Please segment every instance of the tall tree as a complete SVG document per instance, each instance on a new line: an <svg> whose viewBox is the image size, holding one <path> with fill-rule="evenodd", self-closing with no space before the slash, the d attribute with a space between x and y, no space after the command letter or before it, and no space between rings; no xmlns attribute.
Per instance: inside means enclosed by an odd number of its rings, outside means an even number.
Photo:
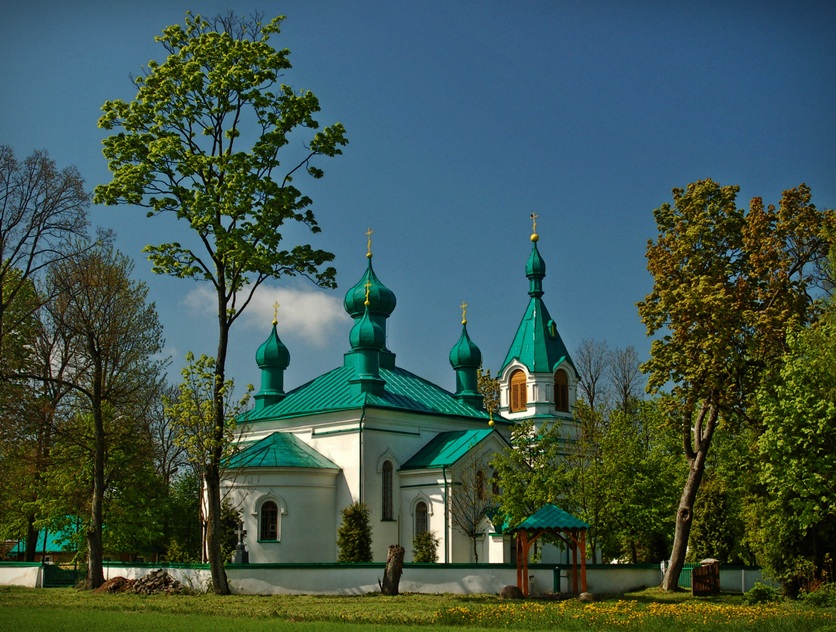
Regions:
<svg viewBox="0 0 836 632"><path fill-rule="evenodd" d="M574 362L579 374L579 382L578 386L585 401L594 412L596 405L600 405L600 399L606 395L604 383L610 362L610 354L605 341L597 341L590 339L583 339L573 355Z"/></svg>
<svg viewBox="0 0 836 632"><path fill-rule="evenodd" d="M321 231L311 210L312 200L293 185L293 178L301 170L318 179L324 172L311 161L318 156L336 157L347 142L343 126L338 123L310 135L305 146L297 141L320 126L313 116L321 109L316 96L308 91L296 92L279 79L291 67L288 49L275 50L268 41L279 32L282 16L263 24L258 15L248 19L229 14L209 20L186 13L185 26L171 25L157 39L169 54L164 63L150 62L146 72L133 80L138 92L133 102L107 101L99 125L106 130L121 130L104 140L104 152L114 177L109 184L96 187L95 201L106 204L133 204L147 207L150 215L170 214L187 222L193 233L188 243L171 242L145 247L157 273L210 282L215 290L218 337L215 359L214 431L216 445L204 475L208 504L208 550L214 590L222 595L230 592L223 565L219 528L222 445L226 420L223 395L229 331L251 300L256 289L268 278L301 275L324 287L335 287L335 269L321 267L333 260L333 255L305 244L284 248L281 229L289 221L301 223L315 233Z"/></svg>
<svg viewBox="0 0 836 632"><path fill-rule="evenodd" d="M832 303L824 318L793 337L779 373L759 390L758 399L763 411L764 430L758 441L758 454L761 466L759 474L765 493L761 506L780 523L763 525L768 532L757 539L764 564L772 575L787 582L791 588L798 588L798 561L807 559L817 579L826 581L836 554L836 488L832 482L836 469L836 304Z"/></svg>
<svg viewBox="0 0 836 632"><path fill-rule="evenodd" d="M615 395L616 404L619 409L625 412L629 411L630 407L640 395L641 377L640 365L637 352L633 346L629 346L623 349L616 349L611 352L610 361L608 366L609 380Z"/></svg>
<svg viewBox="0 0 836 632"><path fill-rule="evenodd" d="M470 539L474 561L478 563L478 553L477 542L479 537L484 534L483 524L487 511L492 504L490 485L490 478L486 473L486 464L473 455L457 466L454 476L450 507L450 520L454 527Z"/></svg>
<svg viewBox="0 0 836 632"><path fill-rule="evenodd" d="M88 557L87 588L97 588L103 581L103 504L106 485L106 462L109 454L107 428L123 417L138 417L138 411L147 401L148 385L155 386L159 379L161 362L153 357L162 350L161 328L154 305L147 302L147 285L130 279L133 266L132 261L107 244L101 244L81 255L54 263L50 270L49 282L55 294L49 305L49 314L71 351L68 373L60 381L74 393L79 403L79 416L89 420L90 431L88 447L92 463L90 515L86 525Z"/></svg>
<svg viewBox="0 0 836 632"><path fill-rule="evenodd" d="M20 372L30 372L38 362L35 340L38 334L36 313L43 301L43 293L34 289L45 267L69 254L65 247L68 240L84 234L87 226L86 212L90 202L83 180L75 166L59 170L46 151L39 150L19 162L10 146L0 145L0 458L10 484L5 491L11 495L0 499L8 511L0 511L0 528L9 536L27 538L26 560L34 560L37 516L35 512L41 475L46 464L52 435L44 424L50 417L43 396L39 396L37 383L20 379Z"/></svg>
<svg viewBox="0 0 836 632"><path fill-rule="evenodd" d="M649 335L663 334L652 342L650 360L642 366L649 375L648 389L655 393L670 383L674 404L668 411L680 429L688 472L676 515L676 529L670 562L662 587L675 591L687 548L694 506L714 434L722 418L725 424L752 418L753 395L764 370L784 350L786 331L813 317L808 296L828 247L823 226L832 219L831 214L819 212L810 202L810 191L804 184L783 194L779 208L765 207L759 198L753 198L748 214L736 206L737 186L722 186L707 179L673 191L674 205L664 204L653 212L660 235L647 245L648 268L655 280L651 293L637 307Z"/></svg>
<svg viewBox="0 0 836 632"><path fill-rule="evenodd" d="M68 253L63 246L74 237L83 236L87 227L86 211L89 205L89 195L84 189L84 182L76 168L72 166L59 170L46 151L38 150L21 162L17 160L11 147L0 144L0 365L5 373L10 366L2 354L6 335L31 316L32 312L7 313L8 308L15 304L20 293L25 292L41 271L55 261L66 257Z"/></svg>
<svg viewBox="0 0 836 632"><path fill-rule="evenodd" d="M225 419L223 432L219 440L215 427L216 364L213 358L203 355L197 358L189 351L186 356L187 365L181 372L183 379L179 386L176 397L164 397L164 414L170 420L173 448L181 448L183 456L197 478L205 481L207 472L213 465L214 454L220 450L219 478L223 478L226 464L236 448L234 441L237 418L246 410L252 389L251 384L242 398L236 402L233 397L234 381L230 379L226 380L220 393L224 400ZM201 503L200 521L205 524L206 518Z"/></svg>

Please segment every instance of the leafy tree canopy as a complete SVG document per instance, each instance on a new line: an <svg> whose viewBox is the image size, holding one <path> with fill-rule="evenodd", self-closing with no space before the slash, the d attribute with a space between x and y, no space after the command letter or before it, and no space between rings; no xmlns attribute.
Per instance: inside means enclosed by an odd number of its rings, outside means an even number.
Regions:
<svg viewBox="0 0 836 632"><path fill-rule="evenodd" d="M147 207L149 216L169 212L188 223L198 235L205 254L175 241L146 247L155 271L183 278L206 279L234 294L245 286L251 273L256 285L266 278L303 273L325 286L334 286L334 268L319 271L318 266L333 259L332 254L302 244L283 251L281 227L289 220L303 222L314 232L320 231L311 209L312 200L293 185L294 174L301 169L317 179L324 171L310 162L316 156L337 156L347 142L342 125L338 123L311 134L300 153L295 144L297 128L319 130L315 115L320 109L318 98L310 91L297 92L279 79L291 67L288 49L275 50L268 41L279 32L282 16L263 23L228 15L210 20L187 12L185 25L168 26L157 39L169 54L164 62L150 61L144 74L133 79L138 94L133 101L106 101L98 125L106 130L123 129L104 140L104 152L113 175L112 182L95 188L95 202L107 204L129 203ZM289 154L290 165L281 164L279 150Z"/></svg>

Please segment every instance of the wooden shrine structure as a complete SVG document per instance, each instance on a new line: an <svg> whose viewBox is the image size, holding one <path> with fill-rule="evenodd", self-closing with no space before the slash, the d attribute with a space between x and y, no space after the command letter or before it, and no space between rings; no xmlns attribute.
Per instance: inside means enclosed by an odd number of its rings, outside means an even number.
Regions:
<svg viewBox="0 0 836 632"><path fill-rule="evenodd" d="M530 548L538 538L545 534L556 536L565 543L572 554L572 592L576 594L587 591L586 572L586 533L590 525L552 504L547 504L509 531L516 533L517 586L527 598L529 591L528 563ZM580 553L580 569L578 559Z"/></svg>

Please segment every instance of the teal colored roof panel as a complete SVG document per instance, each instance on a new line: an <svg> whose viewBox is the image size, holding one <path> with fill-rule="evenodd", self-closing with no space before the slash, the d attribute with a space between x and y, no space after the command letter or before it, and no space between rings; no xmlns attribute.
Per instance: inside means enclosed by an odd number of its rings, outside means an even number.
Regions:
<svg viewBox="0 0 836 632"><path fill-rule="evenodd" d="M324 469L340 469L337 465L300 440L290 433L276 432L246 447L234 455L229 461L228 467L233 469L248 468L273 468L282 467Z"/></svg>
<svg viewBox="0 0 836 632"><path fill-rule="evenodd" d="M544 303L540 297L532 297L517 331L514 339L499 372L500 373L516 358L532 373L552 373L564 360L575 369L567 349Z"/></svg>
<svg viewBox="0 0 836 632"><path fill-rule="evenodd" d="M355 367L349 365L337 368L291 391L278 403L242 415L241 421L245 423L295 417L328 412L373 407L417 413L458 417L487 422L490 416L487 411L477 409L458 399L450 392L404 369L397 367L380 369L380 376L385 382L385 391L379 396L369 393L361 393L350 382L356 375ZM495 417L496 423L509 423L503 419Z"/></svg>
<svg viewBox="0 0 836 632"><path fill-rule="evenodd" d="M38 555L43 554L45 545L47 554L68 551L76 551L76 546L73 539L78 535L72 527L68 527L59 531L45 530L39 530L36 542L36 552ZM21 539L9 552L10 555L19 555L25 553L26 545L25 539ZM46 543L43 541L46 534Z"/></svg>
<svg viewBox="0 0 836 632"><path fill-rule="evenodd" d="M553 529L557 530L568 529L588 529L590 525L570 514L564 510L552 504L546 504L540 509L511 530L538 531L544 529Z"/></svg>
<svg viewBox="0 0 836 632"><path fill-rule="evenodd" d="M401 470L426 469L435 469L451 466L464 456L473 448L484 440L495 431L490 428L486 429L451 431L440 433L414 455L402 466Z"/></svg>

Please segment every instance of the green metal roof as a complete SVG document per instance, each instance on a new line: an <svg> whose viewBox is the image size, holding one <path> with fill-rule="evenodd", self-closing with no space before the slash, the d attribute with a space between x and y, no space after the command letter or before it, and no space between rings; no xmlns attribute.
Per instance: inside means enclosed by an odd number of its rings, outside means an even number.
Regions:
<svg viewBox="0 0 836 632"><path fill-rule="evenodd" d="M232 457L229 461L228 467L236 469L241 468L268 468L285 467L327 469L340 469L337 465L300 440L290 433L275 432L261 440L246 447Z"/></svg>
<svg viewBox="0 0 836 632"><path fill-rule="evenodd" d="M347 366L337 368L291 391L278 403L242 415L241 421L247 423L309 415L333 411L356 409L364 407L382 408L417 413L461 417L485 422L490 418L487 411L477 409L457 399L448 391L400 367L380 368L380 376L385 382L385 389L382 395L359 392L350 381L357 376L356 369L347 362ZM509 423L503 419L495 417L496 423Z"/></svg>
<svg viewBox="0 0 836 632"><path fill-rule="evenodd" d="M490 427L485 429L452 431L440 433L414 455L402 466L400 470L427 469L434 469L452 466L468 452L494 432Z"/></svg>
<svg viewBox="0 0 836 632"><path fill-rule="evenodd" d="M564 361L575 368L570 356L544 303L540 297L531 297L526 311L518 328L514 339L499 372L500 373L516 358L532 373L551 373Z"/></svg>
<svg viewBox="0 0 836 632"><path fill-rule="evenodd" d="M76 551L76 546L74 540L78 535L80 527L67 526L59 530L51 530L47 529L38 531L36 543L36 553L40 555L44 552L44 537L46 534L46 554L67 551ZM9 552L10 555L16 555L25 553L26 544L25 539L21 539Z"/></svg>
<svg viewBox="0 0 836 632"><path fill-rule="evenodd" d="M552 504L546 504L511 530L512 531L520 530L533 531L538 531L544 529L553 529L557 530L568 529L586 529L590 527L589 524L575 517L564 510Z"/></svg>

